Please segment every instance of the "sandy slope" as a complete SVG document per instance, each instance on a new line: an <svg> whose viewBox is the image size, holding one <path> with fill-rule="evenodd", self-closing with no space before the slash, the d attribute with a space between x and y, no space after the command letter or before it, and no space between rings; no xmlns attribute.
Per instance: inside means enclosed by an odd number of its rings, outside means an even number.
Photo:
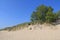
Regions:
<svg viewBox="0 0 60 40"><path fill-rule="evenodd" d="M60 40L60 28L56 30L49 29L45 29L35 30L25 30L13 31L15 32L11 31L12 32L2 31L0 33L0 40Z"/></svg>

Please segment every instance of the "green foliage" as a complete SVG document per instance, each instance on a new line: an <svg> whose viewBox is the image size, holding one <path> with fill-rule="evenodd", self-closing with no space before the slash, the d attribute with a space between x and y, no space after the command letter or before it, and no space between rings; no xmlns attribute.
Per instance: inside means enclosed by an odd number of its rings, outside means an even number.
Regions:
<svg viewBox="0 0 60 40"><path fill-rule="evenodd" d="M55 15L51 12L47 12L46 17L45 15L46 19L46 22L49 23L54 21L55 19Z"/></svg>
<svg viewBox="0 0 60 40"><path fill-rule="evenodd" d="M42 6L38 6L36 10L36 11L33 12L31 16L31 21L35 22L46 23L44 22L48 23L55 22L58 17L58 15L53 12L53 8L50 6L40 5Z"/></svg>
<svg viewBox="0 0 60 40"><path fill-rule="evenodd" d="M37 11L42 12L40 13L45 13L47 10L47 6L43 5L39 6L38 6L36 10Z"/></svg>
<svg viewBox="0 0 60 40"><path fill-rule="evenodd" d="M60 18L60 10L59 10L56 15Z"/></svg>

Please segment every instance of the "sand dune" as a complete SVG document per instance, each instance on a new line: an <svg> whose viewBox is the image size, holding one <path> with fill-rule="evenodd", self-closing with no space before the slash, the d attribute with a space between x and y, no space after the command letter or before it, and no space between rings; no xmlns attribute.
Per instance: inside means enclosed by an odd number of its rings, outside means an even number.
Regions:
<svg viewBox="0 0 60 40"><path fill-rule="evenodd" d="M0 31L0 40L60 40L60 28L55 30L51 29L43 29L45 28L38 30L22 30L7 32L9 31Z"/></svg>

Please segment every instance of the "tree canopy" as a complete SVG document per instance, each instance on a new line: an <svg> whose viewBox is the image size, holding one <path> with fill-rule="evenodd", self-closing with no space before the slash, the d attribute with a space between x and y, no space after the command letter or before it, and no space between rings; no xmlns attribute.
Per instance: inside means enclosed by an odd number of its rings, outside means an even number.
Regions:
<svg viewBox="0 0 60 40"><path fill-rule="evenodd" d="M40 5L42 6L38 6L35 11L34 10L31 16L31 20L32 22L36 22L45 23L46 22L47 23L51 23L56 21L58 17L58 14L60 14L60 12L56 13L53 12L53 8L50 6Z"/></svg>

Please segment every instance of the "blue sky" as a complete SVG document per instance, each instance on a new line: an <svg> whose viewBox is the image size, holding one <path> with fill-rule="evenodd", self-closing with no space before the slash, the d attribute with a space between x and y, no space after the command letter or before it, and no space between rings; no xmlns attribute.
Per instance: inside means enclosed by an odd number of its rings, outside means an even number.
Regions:
<svg viewBox="0 0 60 40"><path fill-rule="evenodd" d="M42 4L49 6L52 6L53 7L55 12L59 10L60 10L60 0L0 0L0 28L8 27L11 26L16 25L21 23L28 22L30 21L30 17L32 13L36 8L38 6Z"/></svg>

